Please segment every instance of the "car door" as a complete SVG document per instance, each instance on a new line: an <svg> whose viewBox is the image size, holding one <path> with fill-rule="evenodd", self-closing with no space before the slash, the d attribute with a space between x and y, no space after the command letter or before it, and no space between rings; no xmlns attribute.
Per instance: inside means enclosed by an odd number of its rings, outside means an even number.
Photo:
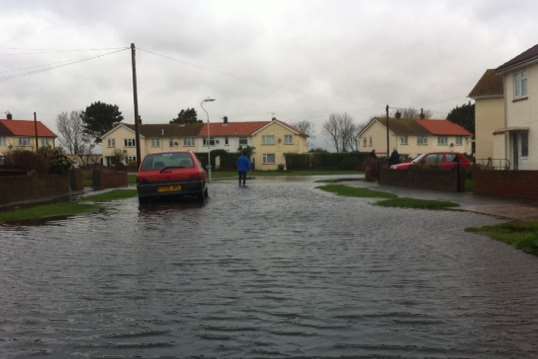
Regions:
<svg viewBox="0 0 538 359"><path fill-rule="evenodd" d="M442 159L440 164L440 168L444 170L451 170L457 167L457 155L454 153L447 153L449 154L444 154L442 155Z"/></svg>

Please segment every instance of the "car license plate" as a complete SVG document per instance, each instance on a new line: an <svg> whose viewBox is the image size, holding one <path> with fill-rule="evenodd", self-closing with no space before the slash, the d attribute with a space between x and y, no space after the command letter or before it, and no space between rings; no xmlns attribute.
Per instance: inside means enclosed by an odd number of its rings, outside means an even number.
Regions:
<svg viewBox="0 0 538 359"><path fill-rule="evenodd" d="M181 191L181 186L179 185L172 185L168 186L161 186L158 188L158 192L162 193L171 192L177 192Z"/></svg>

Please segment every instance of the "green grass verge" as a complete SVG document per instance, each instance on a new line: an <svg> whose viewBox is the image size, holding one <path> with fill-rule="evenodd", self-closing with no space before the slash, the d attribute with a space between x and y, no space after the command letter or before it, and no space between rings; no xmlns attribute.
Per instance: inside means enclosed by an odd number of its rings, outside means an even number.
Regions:
<svg viewBox="0 0 538 359"><path fill-rule="evenodd" d="M444 210L459 206L458 204L453 202L447 201L429 200L410 198L403 198L399 197L383 200L378 202L375 204L384 207L410 208L417 209L440 210Z"/></svg>
<svg viewBox="0 0 538 359"><path fill-rule="evenodd" d="M366 188L361 188L342 185L334 184L327 184L329 185L320 186L316 188L329 192L334 193L340 196L356 197L369 198L393 198L398 197L391 193L378 191L374 191Z"/></svg>
<svg viewBox="0 0 538 359"><path fill-rule="evenodd" d="M130 185L134 185L136 184L136 180L137 176L136 174L128 174L128 184Z"/></svg>
<svg viewBox="0 0 538 359"><path fill-rule="evenodd" d="M538 222L510 222L502 224L487 226L467 228L466 231L479 234L486 235L493 239L506 243L526 252L534 255L538 255Z"/></svg>
<svg viewBox="0 0 538 359"><path fill-rule="evenodd" d="M75 215L94 212L100 209L99 205L74 202L57 202L59 203L54 203L38 205L26 208L20 208L4 212L0 212L0 223L19 223L33 221L39 221L49 219L64 218Z"/></svg>
<svg viewBox="0 0 538 359"><path fill-rule="evenodd" d="M85 197L81 199L84 201L101 202L105 202L129 198L137 196L137 190L133 189L124 189L120 190L115 190L96 195Z"/></svg>

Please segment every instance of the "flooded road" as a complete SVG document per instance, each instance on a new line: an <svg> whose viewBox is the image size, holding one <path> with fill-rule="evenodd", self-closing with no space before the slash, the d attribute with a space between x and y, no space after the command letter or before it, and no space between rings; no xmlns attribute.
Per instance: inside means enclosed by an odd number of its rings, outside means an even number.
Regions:
<svg viewBox="0 0 538 359"><path fill-rule="evenodd" d="M51 222L42 226L0 227L0 358L166 358L185 357L398 358L538 358L538 283L538 260L501 243L464 232L465 227L496 223L492 218L460 212L434 212L376 207L361 199L336 197L316 190L313 182L252 181L247 189L236 188L235 182L213 184L210 189L211 198L203 208L194 204L164 205L139 210L136 198L109 203L106 212Z"/></svg>

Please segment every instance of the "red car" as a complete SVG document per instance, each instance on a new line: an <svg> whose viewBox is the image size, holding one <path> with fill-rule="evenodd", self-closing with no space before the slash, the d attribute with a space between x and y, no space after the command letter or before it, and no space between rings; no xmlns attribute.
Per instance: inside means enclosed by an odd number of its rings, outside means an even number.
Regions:
<svg viewBox="0 0 538 359"><path fill-rule="evenodd" d="M422 154L413 160L414 161L393 165L389 168L396 170L404 171L416 166L426 166L437 167L446 170L451 170L457 167L459 163L460 168L467 169L471 166L471 162L463 153L445 152L439 152L435 153Z"/></svg>
<svg viewBox="0 0 538 359"><path fill-rule="evenodd" d="M191 152L168 152L166 153L150 154L145 157L139 168L137 179L137 190L140 203L144 203L153 198L159 198L175 196L193 195L202 200L206 199L208 195L207 184L207 174L197 157Z"/></svg>

